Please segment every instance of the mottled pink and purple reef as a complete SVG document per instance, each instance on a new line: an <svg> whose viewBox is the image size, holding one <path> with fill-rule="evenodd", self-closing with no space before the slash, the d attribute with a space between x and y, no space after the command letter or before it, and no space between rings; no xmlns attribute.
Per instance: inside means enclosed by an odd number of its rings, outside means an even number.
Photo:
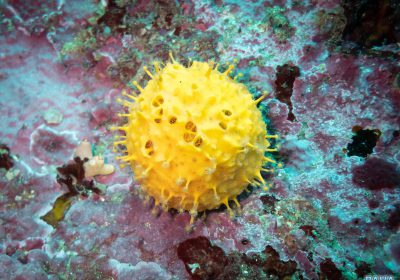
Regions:
<svg viewBox="0 0 400 280"><path fill-rule="evenodd" d="M124 0L1 0L0 8L0 279L210 279L362 279L380 275L395 278L400 276L400 65L400 8L397 1L351 0L266 1ZM188 59L230 62L237 60L236 74L242 72L241 80L257 98L263 90L270 93L259 106L266 120L270 134L277 133L282 137L273 144L281 147L273 157L284 166L273 174L262 174L272 185L269 191L254 188L240 196L241 209L232 219L223 207L200 215L192 228L188 229L189 213L164 212L145 201L130 169L120 169L113 154L111 126L119 122L115 114L122 109L114 102L122 89L131 87L130 80L146 83L143 67L155 60L167 61L169 51L186 64ZM117 168L112 175L84 178L84 159L74 158L74 150L84 138L91 142L94 155L101 155Z"/></svg>

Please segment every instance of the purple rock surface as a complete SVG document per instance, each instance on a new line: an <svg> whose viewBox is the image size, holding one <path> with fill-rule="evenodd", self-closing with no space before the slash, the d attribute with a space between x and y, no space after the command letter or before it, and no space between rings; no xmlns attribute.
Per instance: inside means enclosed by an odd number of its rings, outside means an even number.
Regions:
<svg viewBox="0 0 400 280"><path fill-rule="evenodd" d="M393 1L338 1L223 0L205 1L183 0L35 1L0 1L0 206L0 279L327 279L362 279L366 276L400 277L400 68L398 64L400 56L400 7ZM190 214L165 211L152 206L152 201L146 201L134 174L128 169L120 169L113 148L113 134L109 128L118 122L119 105L115 101L122 89L132 90L131 80L146 84L143 67L155 60L166 61L170 50L183 64L190 60L214 60L221 63L237 61L236 73L255 97L265 90L270 93L259 105L271 134L276 133L281 137L274 143L280 151L271 155L283 166L273 174L262 174L271 186L268 191L256 187L238 197L241 207L233 218L222 208L201 214L189 229ZM112 175L81 179L80 163L73 160L75 147L85 138L92 143L94 153L117 167Z"/></svg>

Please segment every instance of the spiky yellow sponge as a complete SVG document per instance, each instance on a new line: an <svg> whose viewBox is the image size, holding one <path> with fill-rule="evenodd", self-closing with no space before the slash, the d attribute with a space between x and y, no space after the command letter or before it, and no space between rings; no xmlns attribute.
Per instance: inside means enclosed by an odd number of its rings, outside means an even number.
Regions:
<svg viewBox="0 0 400 280"><path fill-rule="evenodd" d="M181 65L172 58L172 62L167 63L162 69L155 63L155 75L144 69L151 78L146 87L142 88L135 82L141 93L138 97L123 93L124 96L131 98L134 102L120 101L129 108L128 114L120 114L128 119L126 126L116 128L124 131L126 136L114 144L126 146L126 155L119 158L129 162L139 182L147 194L155 199L156 204L160 204L164 207L190 211L192 217L199 211L218 208L223 203L230 209L228 201L233 200L238 204L236 197L250 184L265 183L260 173L265 162L272 160L264 156L266 151L276 151L268 148L270 144L267 138L276 138L276 135L267 135L266 126L256 105L262 98L254 100L245 86L230 78L228 74L233 68L232 64L223 74L214 68L214 63L194 62L188 67Z"/></svg>

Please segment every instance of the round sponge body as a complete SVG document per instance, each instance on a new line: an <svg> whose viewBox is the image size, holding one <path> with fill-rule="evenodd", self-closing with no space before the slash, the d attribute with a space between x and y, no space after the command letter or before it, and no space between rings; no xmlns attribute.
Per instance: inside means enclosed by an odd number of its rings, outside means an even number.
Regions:
<svg viewBox="0 0 400 280"><path fill-rule="evenodd" d="M122 141L116 143L126 145L127 154L120 159L129 162L137 179L146 193L164 207L190 211L193 217L198 211L217 208L223 203L229 208L229 200L237 202L236 197L250 184L255 183L257 179L263 182L260 172L266 159L264 154L269 145L265 123L255 101L245 86L232 79L228 75L233 66L223 73L214 68L213 63L193 62L188 68L173 60L162 69L155 63L156 74L152 74L145 68L151 78L146 87L142 88L135 83L141 92L139 96L124 95L134 99L134 103L125 102L129 109L128 114L123 114L128 120L125 126L119 128L127 134Z"/></svg>

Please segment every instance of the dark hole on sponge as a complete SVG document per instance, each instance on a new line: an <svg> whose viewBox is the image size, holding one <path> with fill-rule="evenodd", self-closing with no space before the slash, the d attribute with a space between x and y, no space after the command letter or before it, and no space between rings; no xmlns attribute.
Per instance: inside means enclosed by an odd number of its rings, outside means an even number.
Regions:
<svg viewBox="0 0 400 280"><path fill-rule="evenodd" d="M169 119L169 123L172 124L176 123L177 119L176 117L172 117Z"/></svg>
<svg viewBox="0 0 400 280"><path fill-rule="evenodd" d="M161 96L157 96L157 98L156 96L152 102L152 105L155 107L157 107L163 104L164 102L164 98Z"/></svg>
<svg viewBox="0 0 400 280"><path fill-rule="evenodd" d="M197 127L196 126L192 121L188 121L185 126L186 131L187 130L191 130L189 131L195 132L197 131Z"/></svg>
<svg viewBox="0 0 400 280"><path fill-rule="evenodd" d="M164 98L162 96L158 96L156 97L158 102L161 104L165 103L164 102Z"/></svg>
<svg viewBox="0 0 400 280"><path fill-rule="evenodd" d="M145 148L148 149L152 147L153 145L152 141L150 140L148 140L145 144Z"/></svg>
<svg viewBox="0 0 400 280"><path fill-rule="evenodd" d="M227 129L227 125L223 122L220 122L219 125L223 130L226 130Z"/></svg>
<svg viewBox="0 0 400 280"><path fill-rule="evenodd" d="M223 110L223 113L227 116L231 116L232 114L233 113L229 110Z"/></svg>
<svg viewBox="0 0 400 280"><path fill-rule="evenodd" d="M356 133L352 138L353 141L347 145L348 156L353 156L366 157L373 152L373 148L375 147L378 140L381 134L380 130L376 129L371 130L366 128L365 130L358 126L355 126L352 131Z"/></svg>
<svg viewBox="0 0 400 280"><path fill-rule="evenodd" d="M196 147L200 147L203 141L201 137L200 137L196 139L194 144Z"/></svg>

